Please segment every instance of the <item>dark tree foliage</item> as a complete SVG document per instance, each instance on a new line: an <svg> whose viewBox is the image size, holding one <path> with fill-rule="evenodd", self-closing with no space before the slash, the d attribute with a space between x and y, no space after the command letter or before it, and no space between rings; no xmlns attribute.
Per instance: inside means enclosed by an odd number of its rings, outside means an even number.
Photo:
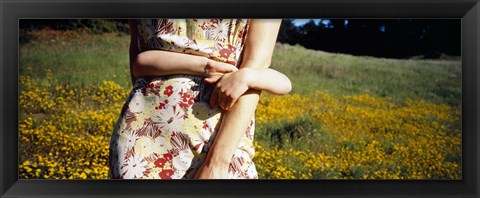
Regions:
<svg viewBox="0 0 480 198"><path fill-rule="evenodd" d="M281 24L277 40L282 43L287 43L292 45L297 44L299 39L298 40L299 34L299 29L293 24L292 20L288 19L284 19Z"/></svg>
<svg viewBox="0 0 480 198"><path fill-rule="evenodd" d="M114 32L129 33L129 27L126 19L21 19L19 23L20 30L27 30L27 31L47 28L57 30L81 30L96 34L110 32Z"/></svg>
<svg viewBox="0 0 480 198"><path fill-rule="evenodd" d="M448 55L459 56L461 51L461 24L459 19L348 19L348 24L345 23L346 19L324 19L317 24L312 20L300 27L295 26L291 19L283 19L278 36L278 42L291 44L292 45L299 44L310 49L320 50L357 55L364 55L380 57L403 58L409 58L414 56L428 58L439 58L444 54ZM47 28L58 30L81 30L96 34L110 32L129 33L129 27L126 19L21 19L19 24L21 32ZM322 21L330 21L328 25Z"/></svg>
<svg viewBox="0 0 480 198"><path fill-rule="evenodd" d="M300 27L294 27L292 20L283 20L281 28L287 28L281 30L278 41L283 43L298 44L310 49L320 50L357 55L364 55L380 57L403 58L409 58L415 56L427 58L438 58L443 54L456 56L460 56L461 40L461 31L460 20L450 19L349 19L347 25L344 19L331 19L328 26L321 22L318 25L312 20Z"/></svg>

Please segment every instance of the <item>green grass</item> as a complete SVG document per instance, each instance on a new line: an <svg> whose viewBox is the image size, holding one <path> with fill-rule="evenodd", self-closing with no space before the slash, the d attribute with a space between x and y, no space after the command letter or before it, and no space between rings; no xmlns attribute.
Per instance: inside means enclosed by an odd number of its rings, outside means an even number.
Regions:
<svg viewBox="0 0 480 198"><path fill-rule="evenodd" d="M306 49L300 46L292 46L281 44L277 44L273 57L271 67L285 73L291 80L293 84L293 93L299 93L304 94L317 90L321 90L340 95L346 95L366 93L377 96L384 97L390 97L400 101L409 98L416 100L422 99L434 103L447 103L451 105L460 105L461 101L461 60L404 60L368 57L366 56L356 56L323 52Z"/></svg>
<svg viewBox="0 0 480 198"><path fill-rule="evenodd" d="M292 93L298 93L305 94L320 90L339 95L346 95L366 93L377 96L395 98L398 102L408 98L416 100L422 99L434 103L447 103L451 105L461 105L461 60L403 60L356 56L323 52L306 49L300 46L291 46L283 44L277 44L272 59L271 67L284 73L290 78L293 84ZM128 62L129 35L104 34L106 35L91 35L89 39L63 41L60 39L56 40L33 42L20 45L20 74L38 78L44 78L43 70L47 68L52 70L53 76L60 83L68 83L74 86L78 85L83 86L91 84L97 84L103 80L112 80L124 86L130 86Z"/></svg>
<svg viewBox="0 0 480 198"><path fill-rule="evenodd" d="M346 55L309 50L302 47L277 44L272 59L272 68L286 74L291 80L293 84L293 93L308 94L313 93L319 90L336 95L343 95L368 94L376 96L393 98L396 102L401 102L408 98L415 100L423 100L434 103L444 103L454 106L461 106L461 61L457 58L446 60L415 60L411 59L403 60ZM20 45L19 66L20 75L25 75L38 79L45 79L49 69L54 80L60 85L68 84L74 87L89 87L100 84L104 80L112 80L124 87L131 87L128 60L129 35L105 34L103 35L90 35L76 39L65 39L58 37L51 39L33 39ZM354 143L346 141L337 143L335 135L328 131L323 130L320 123L315 123L308 119L301 119L287 123L268 123L261 125L257 125L256 140L270 146L279 146L285 149L292 148L333 155L332 148L344 148L352 150L358 149ZM325 171L317 173L319 178L327 178L338 173ZM392 142L380 141L384 150L388 152L392 149ZM446 160L457 162L461 160L461 154L448 156ZM353 168L349 175L363 175L362 169ZM85 103L86 108L96 108L97 104ZM459 126L450 126L457 129Z"/></svg>
<svg viewBox="0 0 480 198"><path fill-rule="evenodd" d="M45 69L51 69L54 79L63 84L69 84L73 86L85 86L99 83L103 80L112 80L124 86L128 86L131 84L129 80L128 55L129 37L124 35L122 36L117 36L113 34L108 34L104 35L91 35L90 39L82 40L65 40L67 41L57 40L43 41L21 44L20 47L19 69L21 75L27 75L36 78L45 78Z"/></svg>
<svg viewBox="0 0 480 198"><path fill-rule="evenodd" d="M256 134L256 138L264 140L270 142L272 147L274 145L280 148L290 148L290 147L298 149L303 150L317 151L328 152L324 146L332 142L335 138L332 134L322 130L322 126L318 123L314 123L308 119L301 119L291 122L273 123L273 122L263 125L256 126L258 127L255 129L262 132Z"/></svg>

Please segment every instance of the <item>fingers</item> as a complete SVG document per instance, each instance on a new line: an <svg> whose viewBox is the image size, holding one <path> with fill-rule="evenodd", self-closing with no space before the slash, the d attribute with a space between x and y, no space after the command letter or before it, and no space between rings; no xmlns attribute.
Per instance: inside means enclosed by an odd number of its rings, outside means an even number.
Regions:
<svg viewBox="0 0 480 198"><path fill-rule="evenodd" d="M210 72L212 72L227 73L238 71L238 68L230 64L216 61L210 61L210 63L207 70Z"/></svg>
<svg viewBox="0 0 480 198"><path fill-rule="evenodd" d="M219 68L221 72L226 73L228 73L238 71L238 68L230 64L224 63L222 63L220 68Z"/></svg>
<svg viewBox="0 0 480 198"><path fill-rule="evenodd" d="M218 89L219 88L215 87L211 95L209 103L209 107L212 109L214 109L217 104L218 98Z"/></svg>
<svg viewBox="0 0 480 198"><path fill-rule="evenodd" d="M228 107L229 99L223 92L219 92L218 102L217 100L217 102L219 107L224 110L228 110L227 107Z"/></svg>
<svg viewBox="0 0 480 198"><path fill-rule="evenodd" d="M212 84L217 82L217 81L223 76L219 74L217 75L210 76L204 79L205 82L210 83Z"/></svg>
<svg viewBox="0 0 480 198"><path fill-rule="evenodd" d="M235 101L234 99L228 96L227 95L227 94L222 92L219 87L215 87L210 98L209 105L209 106L212 110L216 106L218 105L218 107L224 110L229 110L233 105Z"/></svg>
<svg viewBox="0 0 480 198"><path fill-rule="evenodd" d="M208 77L207 78L203 80L208 83L216 83L209 102L209 107L213 109L217 106L222 109L225 110L229 110L234 104L238 98L237 94L235 94L239 91L237 89L239 88L234 85L235 84L234 82L232 86L231 78L229 82L229 77L236 74L224 74L220 75Z"/></svg>
<svg viewBox="0 0 480 198"><path fill-rule="evenodd" d="M231 99L229 102L228 107L227 105L227 110L231 109L235 103L236 101L236 99Z"/></svg>
<svg viewBox="0 0 480 198"><path fill-rule="evenodd" d="M220 108L224 110L230 110L236 101L231 95L221 91L218 91L217 94L218 94L218 98L217 103Z"/></svg>
<svg viewBox="0 0 480 198"><path fill-rule="evenodd" d="M222 93L220 94L221 98L221 102L220 100L220 96L219 99L218 103L222 105L218 105L224 110L229 110L233 105L235 101L234 100L232 97L225 93Z"/></svg>
<svg viewBox="0 0 480 198"><path fill-rule="evenodd" d="M233 72L239 71L240 70L236 67L232 65L228 64L232 73Z"/></svg>

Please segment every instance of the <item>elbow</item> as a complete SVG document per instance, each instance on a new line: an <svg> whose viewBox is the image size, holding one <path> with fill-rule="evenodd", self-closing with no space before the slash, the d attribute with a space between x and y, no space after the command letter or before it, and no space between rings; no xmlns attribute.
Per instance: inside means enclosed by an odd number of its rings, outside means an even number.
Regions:
<svg viewBox="0 0 480 198"><path fill-rule="evenodd" d="M287 90L287 94L290 93L292 91L292 86L291 83L289 83L289 85ZM290 82L290 81L289 81Z"/></svg>
<svg viewBox="0 0 480 198"><path fill-rule="evenodd" d="M144 76L145 71L147 63L148 56L145 55L145 53L140 53L135 56L134 56L131 65L132 63L132 73L133 73L135 77L140 77Z"/></svg>
<svg viewBox="0 0 480 198"><path fill-rule="evenodd" d="M138 67L139 67L137 62L135 57L131 62L131 72L134 77L137 78L141 75L139 75Z"/></svg>
<svg viewBox="0 0 480 198"><path fill-rule="evenodd" d="M292 90L292 85L290 80L286 77L284 78L286 78L286 82L284 92L284 94L289 94Z"/></svg>
<svg viewBox="0 0 480 198"><path fill-rule="evenodd" d="M276 93L273 94L284 95L289 94L292 90L292 86L291 82L288 77L284 76L283 77L283 82L280 84L278 84L282 86L278 86L277 89Z"/></svg>

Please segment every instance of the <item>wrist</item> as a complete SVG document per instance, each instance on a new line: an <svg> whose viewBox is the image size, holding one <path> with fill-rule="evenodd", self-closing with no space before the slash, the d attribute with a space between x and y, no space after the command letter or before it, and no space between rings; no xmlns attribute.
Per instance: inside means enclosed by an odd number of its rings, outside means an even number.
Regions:
<svg viewBox="0 0 480 198"><path fill-rule="evenodd" d="M199 76L206 77L207 77L209 65L210 65L212 60L206 57L201 57L202 59L201 67L199 67L197 73L198 71Z"/></svg>
<svg viewBox="0 0 480 198"><path fill-rule="evenodd" d="M229 166L233 154L230 155L224 152L215 152L214 150L210 150L210 152L208 153L204 163L207 165L220 166L220 167L225 166Z"/></svg>
<svg viewBox="0 0 480 198"><path fill-rule="evenodd" d="M256 80L258 77L258 71L256 69L252 68L245 67L240 69L240 72L243 72L244 79L246 83L249 88L255 88Z"/></svg>

